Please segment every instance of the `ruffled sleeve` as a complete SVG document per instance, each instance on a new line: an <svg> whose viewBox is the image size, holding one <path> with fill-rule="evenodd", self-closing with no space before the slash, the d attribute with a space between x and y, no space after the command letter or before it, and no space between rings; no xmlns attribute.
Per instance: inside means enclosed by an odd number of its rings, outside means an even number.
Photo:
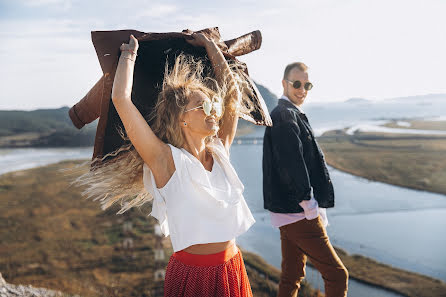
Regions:
<svg viewBox="0 0 446 297"><path fill-rule="evenodd" d="M157 188L153 173L147 164L143 164L143 181L145 189L153 196L152 210L151 215L158 220L161 230L166 237L170 235L168 220L167 208L166 201L161 194L159 189ZM175 167L175 171L171 178L174 178L175 173L178 177L182 169L181 150L169 144Z"/></svg>
<svg viewBox="0 0 446 297"><path fill-rule="evenodd" d="M169 236L170 232L169 231L166 203L164 199L157 188L155 182L154 177L148 165L144 163L143 168L143 181L145 189L153 196L152 211L150 215L157 219L160 225L161 230L165 236Z"/></svg>

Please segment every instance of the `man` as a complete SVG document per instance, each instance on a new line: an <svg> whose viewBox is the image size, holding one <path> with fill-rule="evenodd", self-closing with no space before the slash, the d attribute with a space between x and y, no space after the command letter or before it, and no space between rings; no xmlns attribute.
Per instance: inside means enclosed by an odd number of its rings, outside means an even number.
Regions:
<svg viewBox="0 0 446 297"><path fill-rule="evenodd" d="M301 281L305 276L306 257L310 258L311 262L321 273L325 284L325 293L327 297L346 296L348 284L348 272L333 248L326 232L327 220L325 208L334 207L334 192L323 154L315 138L311 127L306 116L301 107L305 100L307 93L313 86L309 81L307 67L304 63L297 62L286 66L282 82L284 92L277 105L271 113L273 126L265 129L263 149L263 178L264 208L270 211L272 225L280 229L282 252L282 271L278 296L282 297L297 296Z"/></svg>

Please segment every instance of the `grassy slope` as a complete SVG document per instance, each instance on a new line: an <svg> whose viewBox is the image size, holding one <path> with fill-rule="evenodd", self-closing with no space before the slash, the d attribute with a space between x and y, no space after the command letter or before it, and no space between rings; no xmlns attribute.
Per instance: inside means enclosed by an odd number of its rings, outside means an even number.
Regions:
<svg viewBox="0 0 446 297"><path fill-rule="evenodd" d="M415 135L399 135L379 133L359 133L352 136L348 136L338 131L337 137L333 131L318 139L325 154L328 163L332 166L346 172L373 180L415 189L446 194L446 160L445 156L446 150L446 138L433 136L429 138L421 138Z"/></svg>
<svg viewBox="0 0 446 297"><path fill-rule="evenodd" d="M80 196L80 189L69 186L70 177L63 174L60 169L73 167L77 162L68 161L39 168L6 174L0 177L0 267L0 271L8 282L19 284L31 284L38 287L45 287L83 296L105 295L110 296L143 296L158 285L152 281L155 267L153 256L153 248L155 241L153 233L154 219L146 215L150 209L135 209L124 215L115 215L117 208L104 212L99 209L98 203L85 200ZM431 278L397 269L391 267L361 256L349 255L341 250L337 250L339 255L349 270L351 277L367 283L384 287L402 293L407 296L438 296L439 292L446 291L446 284ZM244 251L244 257L252 288L255 296L275 296L280 275L280 271L269 265L257 255ZM124 250L121 245L125 237L133 238L134 244L133 251ZM305 284L300 296L318 296L316 292ZM162 263L164 267L172 251L167 238L164 242L166 260ZM133 227L130 233L125 234L122 227L125 221L131 222Z"/></svg>
<svg viewBox="0 0 446 297"><path fill-rule="evenodd" d="M153 248L155 244L154 229L155 220L147 215L149 208L134 209L123 215L115 215L117 208L104 212L100 210L97 202L87 201L80 196L80 189L68 186L71 178L59 170L73 167L77 162L68 161L39 168L2 175L0 181L0 271L8 282L16 284L30 284L37 287L44 287L82 296L148 296L148 292L163 284L153 282L156 267L153 254ZM244 252L245 262L255 296L275 296L280 272L252 253ZM164 268L172 251L169 239L165 238L164 243L166 257L159 267ZM132 251L122 249L122 243L125 238L133 238L134 247ZM301 296L319 296L308 285L304 284ZM126 233L123 229L123 222L132 222L132 230Z"/></svg>
<svg viewBox="0 0 446 297"><path fill-rule="evenodd" d="M414 297L435 297L444 296L444 292L446 292L446 283L430 277L419 274L398 269L388 265L380 263L366 257L358 255L349 255L344 250L336 249L338 254L342 261L349 271L350 277L362 282L384 288L401 294L405 296Z"/></svg>
<svg viewBox="0 0 446 297"><path fill-rule="evenodd" d="M404 122L409 122L411 125L409 127L403 126L399 126L396 121L387 124L383 126L394 128L412 129L431 130L446 130L446 121L435 121L415 120L409 120Z"/></svg>

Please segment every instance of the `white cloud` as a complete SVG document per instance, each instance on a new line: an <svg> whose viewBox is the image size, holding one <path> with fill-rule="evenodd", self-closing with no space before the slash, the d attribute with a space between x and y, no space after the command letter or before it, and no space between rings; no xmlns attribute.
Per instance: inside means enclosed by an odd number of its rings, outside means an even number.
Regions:
<svg viewBox="0 0 446 297"><path fill-rule="evenodd" d="M24 5L32 8L35 7L47 7L56 8L64 10L69 10L72 6L72 1L70 0L21 0L21 1Z"/></svg>
<svg viewBox="0 0 446 297"><path fill-rule="evenodd" d="M149 7L143 10L138 10L136 16L136 18L161 18L166 17L173 14L178 11L178 7L174 5L166 4L154 4L156 5L150 4L152 5L148 5Z"/></svg>
<svg viewBox="0 0 446 297"><path fill-rule="evenodd" d="M0 109L9 109L13 108L30 109L45 107L58 107L64 105L72 105L82 98L100 77L101 71L90 37L89 31L82 21L70 20L49 19L43 20L0 21L0 37L5 45L0 52L0 58L3 62L0 68L0 82L2 91L0 97Z"/></svg>

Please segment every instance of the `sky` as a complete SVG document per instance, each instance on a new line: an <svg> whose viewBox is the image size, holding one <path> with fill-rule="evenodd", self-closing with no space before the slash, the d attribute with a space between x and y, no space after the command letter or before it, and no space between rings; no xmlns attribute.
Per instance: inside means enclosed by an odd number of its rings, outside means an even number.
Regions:
<svg viewBox="0 0 446 297"><path fill-rule="evenodd" d="M90 35L90 31L103 30L134 29L145 32L178 32L187 28L194 30L218 26L223 39L228 40L259 29L263 37L263 43L259 50L238 58L247 64L252 78L269 89L279 97L282 93L281 81L285 65L300 60L309 66L309 78L314 85L306 101L321 102L343 101L352 98L364 98L372 100L446 92L446 0L440 0L349 0L265 1L261 0L215 1L154 1L132 0L121 1L43 0L0 0L0 95L0 109L20 109L55 108L72 105L82 98L102 75Z"/></svg>

